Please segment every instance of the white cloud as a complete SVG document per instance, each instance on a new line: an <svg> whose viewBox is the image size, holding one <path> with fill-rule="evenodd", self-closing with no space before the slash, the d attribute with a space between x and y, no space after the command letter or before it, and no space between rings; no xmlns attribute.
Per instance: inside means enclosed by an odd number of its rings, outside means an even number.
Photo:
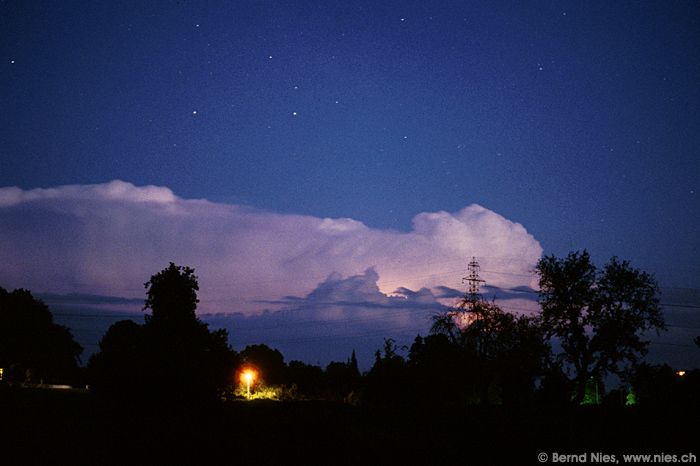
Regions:
<svg viewBox="0 0 700 466"><path fill-rule="evenodd" d="M7 207L29 202L52 199L75 200L92 200L90 199L125 201L130 202L146 202L171 203L178 199L170 189L163 187L151 186L137 187L129 183L119 180L115 180L109 183L93 185L69 185L56 188L38 188L25 191L16 187L8 187L0 188L0 206Z"/></svg>
<svg viewBox="0 0 700 466"><path fill-rule="evenodd" d="M195 267L200 280L200 308L206 312L262 310L268 305L259 302L289 296L306 296L333 273L346 277L358 276L373 268L381 292L388 294L402 286L411 290L432 289L442 285L463 290L461 282L468 257L477 256L488 284L507 288L534 285L530 272L543 251L538 242L520 225L476 204L454 213L443 212L421 213L414 218L412 231L402 232L373 229L354 219L334 219L267 212L244 206L178 198L169 188L152 186L138 187L120 180L104 184L63 186L58 188L25 190L13 187L0 189L0 286L58 293L74 292L136 297L144 296L143 283L170 261Z"/></svg>

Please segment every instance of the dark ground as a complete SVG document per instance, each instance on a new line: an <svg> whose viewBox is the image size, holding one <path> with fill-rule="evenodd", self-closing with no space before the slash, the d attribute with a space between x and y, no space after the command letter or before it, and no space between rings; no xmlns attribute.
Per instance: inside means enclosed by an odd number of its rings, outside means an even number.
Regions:
<svg viewBox="0 0 700 466"><path fill-rule="evenodd" d="M78 392L0 387L0 420L2 427L0 464L118 464L122 465L145 464L256 464L537 464L538 452L570 454L600 452L609 454L632 453L693 453L700 458L698 413L681 407L661 409L611 407L512 409L495 406L438 412L428 407L369 408L331 402L313 401L301 402L239 401L220 406L171 406L167 409L133 404L116 406L101 402L88 393Z"/></svg>

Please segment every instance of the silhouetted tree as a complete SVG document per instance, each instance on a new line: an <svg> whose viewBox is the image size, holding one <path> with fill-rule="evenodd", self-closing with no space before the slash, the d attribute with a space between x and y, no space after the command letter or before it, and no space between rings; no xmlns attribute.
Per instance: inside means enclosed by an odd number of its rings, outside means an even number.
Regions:
<svg viewBox="0 0 700 466"><path fill-rule="evenodd" d="M266 383L271 385L284 384L286 368L283 355L279 350L271 348L264 344L257 344L255 345L248 345L240 354L243 363L251 365L255 367L259 370L259 377Z"/></svg>
<svg viewBox="0 0 700 466"><path fill-rule="evenodd" d="M469 307L458 311L452 311L434 317L432 330L433 334L443 335L453 344L465 352L470 363L470 370L474 373L481 403L495 401L490 394L492 390L500 391L500 397L503 401L511 403L517 402L533 394L535 377L543 373L548 364L549 348L536 319L526 316L516 316L503 310L494 303L479 300L471 302Z"/></svg>
<svg viewBox="0 0 700 466"><path fill-rule="evenodd" d="M350 359L348 363L349 369L354 377L360 377L360 373L358 365L358 363L355 351L353 349Z"/></svg>
<svg viewBox="0 0 700 466"><path fill-rule="evenodd" d="M493 357L495 379L502 390L501 396L504 403L509 404L524 404L532 401L535 390L535 380L557 368L552 364L551 349L537 318L525 315L514 316L507 320L507 326L502 330L501 343L498 354Z"/></svg>
<svg viewBox="0 0 700 466"><path fill-rule="evenodd" d="M407 389L410 385L410 378L405 360L397 353L398 349L394 340L390 338L384 340L383 354L377 351L375 363L366 376L366 387L365 400L372 404L388 406L405 406L410 399L410 393Z"/></svg>
<svg viewBox="0 0 700 466"><path fill-rule="evenodd" d="M168 267L153 276L144 285L147 290L147 296L143 310L150 309L152 314L146 317L147 322L153 320L157 325L161 322L174 322L181 321L188 324L196 320L195 310L199 301L196 293L199 289L197 278L194 274L194 268L178 266L171 262Z"/></svg>
<svg viewBox="0 0 700 466"><path fill-rule="evenodd" d="M334 361L329 363L325 370L325 376L328 389L328 394L331 398L344 399L352 392L358 388L360 380L360 375L354 350L350 358L347 362L338 362Z"/></svg>
<svg viewBox="0 0 700 466"><path fill-rule="evenodd" d="M320 366L314 365L310 365L297 360L293 360L288 363L285 379L285 383L290 387L295 386L297 390L298 395L304 398L319 398L326 392L324 373Z"/></svg>
<svg viewBox="0 0 700 466"><path fill-rule="evenodd" d="M4 370L3 379L19 382L59 382L66 383L77 375L79 357L83 349L74 339L68 328L54 323L50 310L41 300L35 299L28 290L19 289L9 292L0 287L0 365Z"/></svg>
<svg viewBox="0 0 700 466"><path fill-rule="evenodd" d="M111 325L99 343L100 350L91 357L88 366L89 376L93 381L93 387L104 393L108 393L113 397L129 397L134 393L139 392L144 381L142 379L143 375L148 369L144 364L144 330L142 325L130 320L122 320Z"/></svg>
<svg viewBox="0 0 700 466"><path fill-rule="evenodd" d="M476 380L477 372L476 358L451 340L445 334L437 333L424 338L417 334L409 350L408 359L408 365L417 403L428 404L431 408L443 406L448 407L461 407L467 404L475 403L478 398Z"/></svg>
<svg viewBox="0 0 700 466"><path fill-rule="evenodd" d="M182 401L196 399L213 399L222 388L232 385L233 371L236 361L236 354L228 344L228 335L225 329L209 331L208 326L196 317L198 281L193 269L170 263L169 267L156 274L146 283L147 297L144 309L151 309L152 314L146 317L146 322L143 326L125 321L117 322L108 330L100 343L100 352L92 359L90 364L96 390L114 394L117 388L124 392L119 396L144 397L149 400L168 401Z"/></svg>
<svg viewBox="0 0 700 466"><path fill-rule="evenodd" d="M588 379L602 379L608 373L620 373L624 368L621 364L634 363L647 352L648 341L641 340L640 333L652 329L665 329L659 304L657 283L651 275L632 268L627 261L620 261L614 256L600 273L593 264L587 251L580 253L570 253L564 260L551 256L540 259L538 266L542 326L548 336L555 337L560 341L563 351L561 357L573 371L572 381L575 385L574 403L580 403L583 399Z"/></svg>

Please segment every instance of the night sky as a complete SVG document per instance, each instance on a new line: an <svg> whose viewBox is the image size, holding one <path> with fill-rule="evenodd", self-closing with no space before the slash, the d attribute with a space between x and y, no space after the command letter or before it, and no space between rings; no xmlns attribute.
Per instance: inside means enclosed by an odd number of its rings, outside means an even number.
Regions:
<svg viewBox="0 0 700 466"><path fill-rule="evenodd" d="M213 2L175 1L134 2L34 2L7 0L0 2L0 183L1 286L56 294L77 293L133 299L143 297L143 282L172 259L195 266L201 279L204 312L313 311L313 322L336 322L364 337L348 308L362 302L362 312L399 312L398 299L432 313L460 290L468 257L479 256L487 282L505 290L535 286L531 273L538 256L587 248L600 265L615 254L656 275L665 293L664 301L698 306L700 226L700 5L697 1L659 2L383 2ZM683 345L700 323L693 308L684 306L673 344ZM426 324L402 317L385 328L422 329ZM523 310L532 297L529 292L514 308ZM375 321L363 314L362 322L376 329ZM83 328L104 328L81 319ZM326 313L330 302L341 310Z"/></svg>

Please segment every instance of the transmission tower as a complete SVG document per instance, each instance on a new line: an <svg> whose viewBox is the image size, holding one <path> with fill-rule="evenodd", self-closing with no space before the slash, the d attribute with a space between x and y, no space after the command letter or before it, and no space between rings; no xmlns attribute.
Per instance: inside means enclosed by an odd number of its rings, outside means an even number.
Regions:
<svg viewBox="0 0 700 466"><path fill-rule="evenodd" d="M480 267L478 262L474 256L467 266L467 276L463 277L462 282L467 284L467 291L463 299L462 306L466 310L470 310L474 308L475 304L482 300L482 296L479 292L481 283L485 283L485 280L479 278L479 271Z"/></svg>

